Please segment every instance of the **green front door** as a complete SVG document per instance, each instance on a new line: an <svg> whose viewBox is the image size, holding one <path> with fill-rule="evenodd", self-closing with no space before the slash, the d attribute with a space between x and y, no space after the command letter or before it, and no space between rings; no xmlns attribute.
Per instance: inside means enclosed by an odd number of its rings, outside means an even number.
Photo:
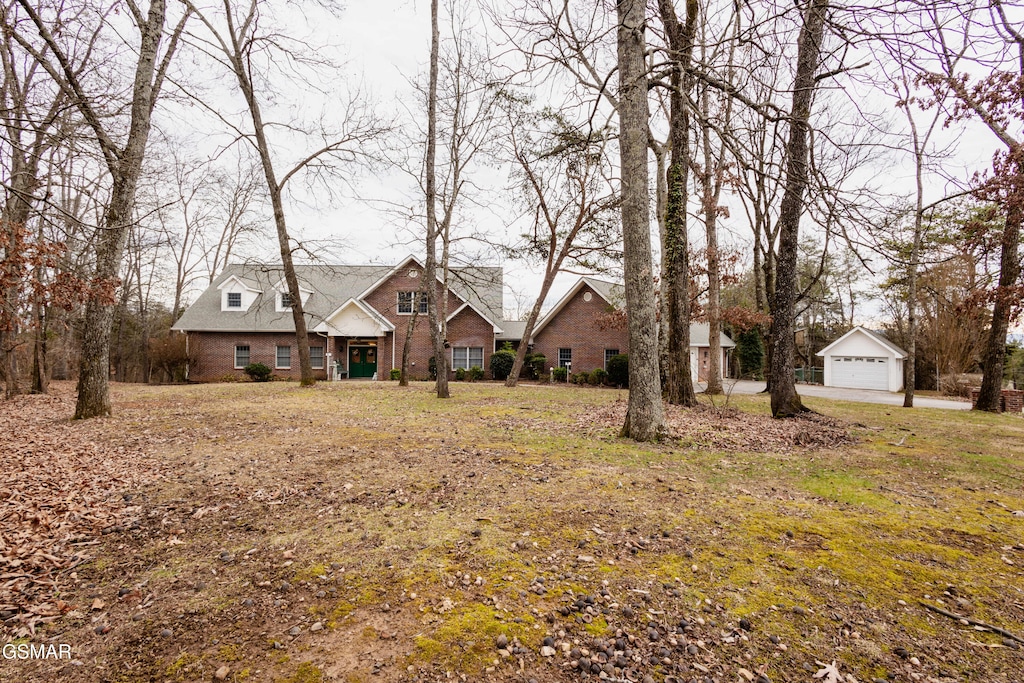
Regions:
<svg viewBox="0 0 1024 683"><path fill-rule="evenodd" d="M354 346L349 347L349 378L372 378L377 371L377 347Z"/></svg>

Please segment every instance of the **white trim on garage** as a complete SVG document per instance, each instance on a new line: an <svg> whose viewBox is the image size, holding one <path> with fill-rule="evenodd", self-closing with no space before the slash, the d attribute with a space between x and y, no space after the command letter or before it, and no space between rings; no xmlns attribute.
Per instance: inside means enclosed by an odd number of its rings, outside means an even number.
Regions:
<svg viewBox="0 0 1024 683"><path fill-rule="evenodd" d="M907 353L880 335L861 327L856 327L817 353L824 359L824 385L832 387L867 389L886 391L899 391L903 383L903 362Z"/></svg>

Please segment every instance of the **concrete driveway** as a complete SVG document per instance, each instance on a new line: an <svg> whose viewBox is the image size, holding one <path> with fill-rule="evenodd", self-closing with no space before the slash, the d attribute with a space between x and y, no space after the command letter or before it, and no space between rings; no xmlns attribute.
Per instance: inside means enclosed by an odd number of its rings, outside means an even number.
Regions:
<svg viewBox="0 0 1024 683"><path fill-rule="evenodd" d="M875 390L840 388L809 384L797 384L797 392L804 397L821 397L830 399L898 406L903 405L903 394ZM915 396L914 407L956 410L968 410L972 407L969 401L954 399L943 399ZM731 391L738 394L756 394L762 392L767 387L765 382L737 380L724 380L724 387L727 393Z"/></svg>

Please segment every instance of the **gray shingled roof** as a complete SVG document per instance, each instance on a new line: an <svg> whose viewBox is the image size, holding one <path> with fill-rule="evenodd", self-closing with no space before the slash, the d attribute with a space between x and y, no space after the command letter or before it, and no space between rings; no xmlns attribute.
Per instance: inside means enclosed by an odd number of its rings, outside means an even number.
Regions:
<svg viewBox="0 0 1024 683"><path fill-rule="evenodd" d="M283 276L282 267L245 265L235 264L227 267L184 313L171 329L186 331L217 331L228 332L251 331L294 332L291 312L276 312L274 291ZM313 291L304 306L313 327L351 298L355 298L395 269L391 266L301 265L295 267L301 288ZM452 290L478 308L492 320L500 324L502 317L502 269L494 267L467 267L454 270ZM221 310L220 284L234 275L250 286L263 292L245 312L225 312Z"/></svg>
<svg viewBox="0 0 1024 683"><path fill-rule="evenodd" d="M709 346L710 331L710 327L708 323L691 323L690 328L690 342L691 346ZM724 333L720 333L720 343L723 348L732 348L736 346L735 342Z"/></svg>

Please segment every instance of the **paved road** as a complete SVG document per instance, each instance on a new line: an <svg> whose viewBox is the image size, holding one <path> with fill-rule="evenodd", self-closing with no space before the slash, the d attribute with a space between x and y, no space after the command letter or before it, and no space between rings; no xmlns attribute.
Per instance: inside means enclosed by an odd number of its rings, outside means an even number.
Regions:
<svg viewBox="0 0 1024 683"><path fill-rule="evenodd" d="M797 388L801 396L823 397L831 399L899 406L903 405L903 394L873 390L826 387L820 385L798 384ZM968 410L972 407L969 401L940 399L916 396L914 402L915 407L921 407L957 410ZM735 386L730 390L740 394L755 394L764 390L766 386L765 382L745 381L735 381ZM726 392L730 391L729 386L734 380L726 380Z"/></svg>

